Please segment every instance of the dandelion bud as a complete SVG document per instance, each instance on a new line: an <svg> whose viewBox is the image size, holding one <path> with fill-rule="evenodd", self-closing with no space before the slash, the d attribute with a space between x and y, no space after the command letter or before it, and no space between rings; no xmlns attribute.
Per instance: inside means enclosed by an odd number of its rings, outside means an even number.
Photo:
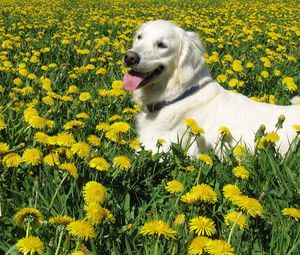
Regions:
<svg viewBox="0 0 300 255"><path fill-rule="evenodd" d="M282 125L285 120L285 116L284 115L280 115L278 118L278 120L276 124L276 128L278 129L282 128Z"/></svg>

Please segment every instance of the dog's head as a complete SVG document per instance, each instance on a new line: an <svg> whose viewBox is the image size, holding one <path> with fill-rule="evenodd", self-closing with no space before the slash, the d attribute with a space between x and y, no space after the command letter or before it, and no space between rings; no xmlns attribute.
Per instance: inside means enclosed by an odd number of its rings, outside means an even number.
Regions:
<svg viewBox="0 0 300 255"><path fill-rule="evenodd" d="M180 28L171 22L160 20L146 22L136 31L133 42L132 48L127 51L123 59L124 65L132 69L125 75L123 80L125 89L132 91L143 88L148 90L152 87L160 86L159 90L167 90L171 80L172 86L186 87L192 82L203 67L204 63L204 50L201 42L193 32L188 32Z"/></svg>

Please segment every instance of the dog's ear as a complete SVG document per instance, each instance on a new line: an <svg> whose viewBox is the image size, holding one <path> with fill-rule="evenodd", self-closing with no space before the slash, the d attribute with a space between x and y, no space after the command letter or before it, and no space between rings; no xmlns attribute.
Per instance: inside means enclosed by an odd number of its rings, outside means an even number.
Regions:
<svg viewBox="0 0 300 255"><path fill-rule="evenodd" d="M201 69L204 68L205 61L204 56L204 48L200 40L194 32L183 31L183 33L181 46L180 55L178 66L178 77L180 84L185 84L191 82L196 76L200 74Z"/></svg>

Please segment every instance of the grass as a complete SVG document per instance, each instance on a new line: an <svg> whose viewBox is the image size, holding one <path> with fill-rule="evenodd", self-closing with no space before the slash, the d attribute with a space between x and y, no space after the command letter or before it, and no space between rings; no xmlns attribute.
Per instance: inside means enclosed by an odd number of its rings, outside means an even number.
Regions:
<svg viewBox="0 0 300 255"><path fill-rule="evenodd" d="M171 20L187 30L197 31L207 50L207 64L212 74L225 88L242 93L256 100L287 105L292 97L299 94L299 18L297 1L175 1L97 1L12 1L4 0L0 4L0 168L0 252L6 254L22 254L16 243L26 236L36 236L43 242L45 254L89 254L201 254L202 250L191 251L191 242L197 235L190 231L191 218L204 216L214 221L216 233L208 238L228 242L237 254L300 254L300 233L299 216L290 217L282 213L283 208L299 208L300 184L300 152L299 143L294 142L289 153L283 157L278 154L274 141L252 152L245 151L238 157L235 147L231 149L220 134L220 142L224 143L223 157L217 157L213 149L207 156L212 162L190 157L180 145L174 143L169 152L154 154L144 150L136 152L138 145L134 119L140 108L131 102L131 95L125 92L120 81L125 71L121 60L124 53L129 46L135 29L144 21L161 18ZM83 208L87 204L82 190L89 181L96 181L106 188L106 199L100 206L108 210L98 224L94 224L95 237L84 240L75 236L66 225L49 223L52 216L67 215L75 220L88 219L88 212ZM217 196L217 202L205 202L201 200L194 204L183 203L180 198L198 184L208 184ZM226 184L236 185L244 195L254 199L263 207L256 217L251 216L252 203L246 208L236 203L233 197L226 199L223 189ZM154 219L165 221L176 233L176 238L166 238L162 235L143 235L139 233L141 227ZM247 221L247 227L241 231L237 220L228 226L223 219L231 211L242 212ZM17 226L14 215L27 207L37 209L44 217L33 214L25 216L21 226ZM183 189L173 194L166 189L168 181L177 180L183 184ZM242 179L235 176L232 171L238 165L244 166L249 173L249 179ZM96 157L104 158L109 166L96 170L89 162ZM69 143L57 135L67 132L75 139ZM174 225L174 220L180 214L185 214L185 221L180 225ZM112 124L130 126L129 130L118 132ZM62 163L74 163L72 170L61 170ZM38 149L38 156L23 154L30 148ZM27 109L35 108L38 114L25 114ZM100 142L91 142L90 135L96 135ZM235 67L235 61L241 61L242 71ZM59 162L53 163L47 156L58 157ZM118 165L115 158L119 156L126 156ZM257 134L258 139L265 135L261 129ZM217 254L206 250L206 254ZM46 138L36 138L46 134ZM73 174L77 169L78 177Z"/></svg>

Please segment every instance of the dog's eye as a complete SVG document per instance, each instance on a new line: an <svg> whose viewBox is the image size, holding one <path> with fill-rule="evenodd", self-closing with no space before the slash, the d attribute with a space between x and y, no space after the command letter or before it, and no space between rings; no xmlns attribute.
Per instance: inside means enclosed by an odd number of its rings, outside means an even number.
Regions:
<svg viewBox="0 0 300 255"><path fill-rule="evenodd" d="M167 45L163 42L158 42L157 45L158 48L167 48Z"/></svg>
<svg viewBox="0 0 300 255"><path fill-rule="evenodd" d="M140 35L138 35L137 38L139 40L143 37Z"/></svg>

